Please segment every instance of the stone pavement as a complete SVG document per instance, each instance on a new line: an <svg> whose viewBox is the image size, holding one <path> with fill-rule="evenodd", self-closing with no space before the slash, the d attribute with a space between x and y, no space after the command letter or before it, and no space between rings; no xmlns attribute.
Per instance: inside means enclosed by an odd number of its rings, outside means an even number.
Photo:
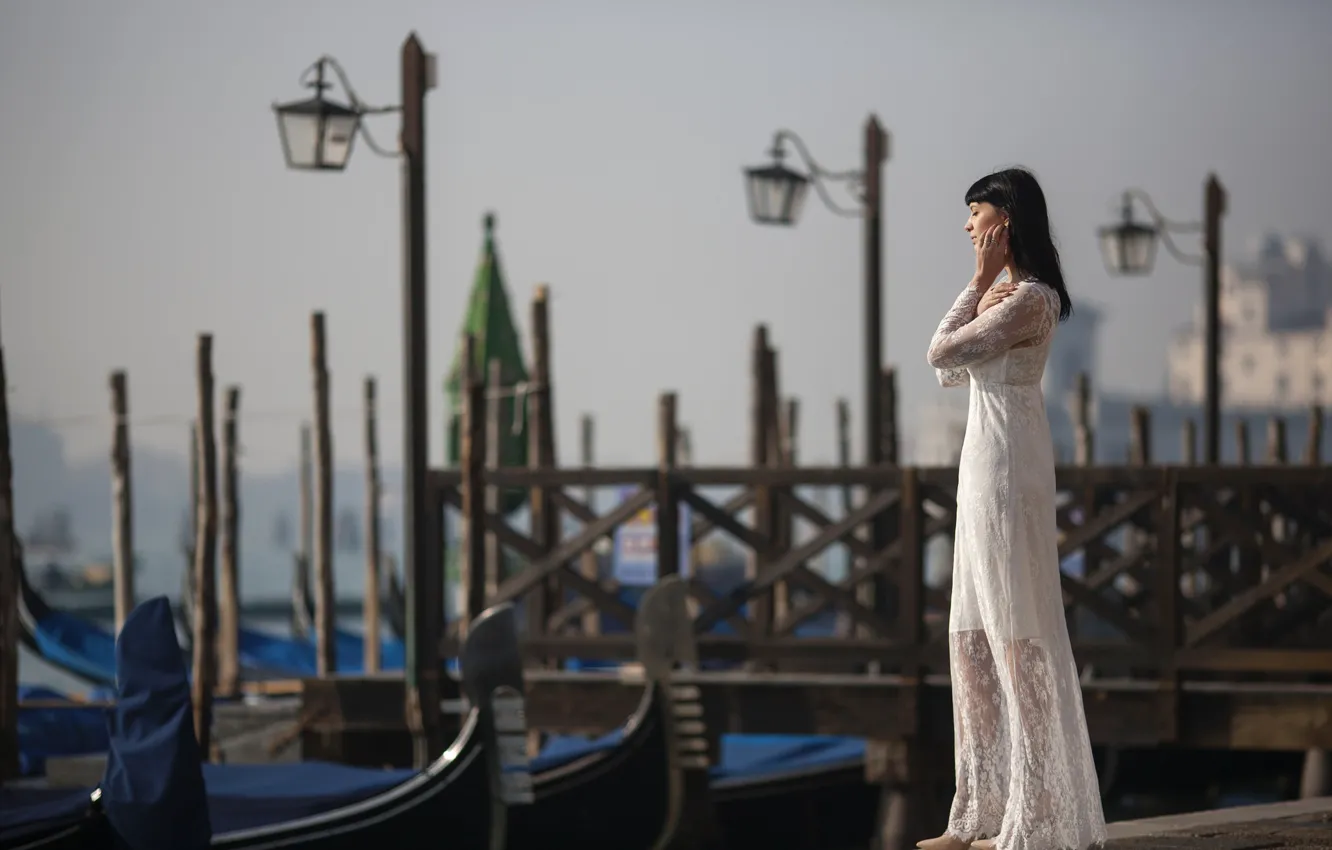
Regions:
<svg viewBox="0 0 1332 850"><path fill-rule="evenodd" d="M1109 825L1106 850L1332 850L1332 798L1313 799L1244 807L1114 823Z"/></svg>

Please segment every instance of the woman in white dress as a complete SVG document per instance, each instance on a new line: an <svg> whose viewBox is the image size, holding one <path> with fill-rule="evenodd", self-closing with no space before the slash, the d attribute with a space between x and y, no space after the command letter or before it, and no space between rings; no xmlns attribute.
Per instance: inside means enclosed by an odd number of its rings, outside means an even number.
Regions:
<svg viewBox="0 0 1332 850"><path fill-rule="evenodd" d="M1044 195L1033 175L1022 169L1007 169L980 179L966 193L969 215L966 227L975 248L975 274L937 328L927 355L943 387L969 386L969 413L960 462L949 634L957 789L944 835L918 843L927 850L1082 850L1105 840L1104 818L1076 670L1066 625L1059 578L1053 449L1040 383L1055 327L1072 309L1052 237Z"/></svg>

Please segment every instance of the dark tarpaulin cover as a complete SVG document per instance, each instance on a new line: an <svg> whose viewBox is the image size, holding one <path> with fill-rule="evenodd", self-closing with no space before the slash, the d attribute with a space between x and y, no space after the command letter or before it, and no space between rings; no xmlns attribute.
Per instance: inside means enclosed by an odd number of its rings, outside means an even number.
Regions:
<svg viewBox="0 0 1332 850"><path fill-rule="evenodd" d="M134 850L206 850L212 838L199 749L193 727L190 685L167 598L160 596L141 602L126 619L116 642L117 702L108 714L110 749L102 787L102 800L108 820L125 847Z"/></svg>
<svg viewBox="0 0 1332 850"><path fill-rule="evenodd" d="M22 708L19 713L18 726L20 776L39 776L45 774L45 764L48 757L105 753L108 749L107 727L104 710L99 707L90 706L79 708ZM43 700L66 702L70 700L66 695L47 687L19 684L19 702Z"/></svg>
<svg viewBox="0 0 1332 850"><path fill-rule="evenodd" d="M327 812L377 795L416 776L415 770L382 770L353 767L323 762L302 762L285 764L206 764L203 771L207 788L211 823L218 834L277 824Z"/></svg>
<svg viewBox="0 0 1332 850"><path fill-rule="evenodd" d="M90 805L90 798L88 789L48 789L0 787L0 846L11 846L21 843L21 837L31 830L59 823L72 825L87 815Z"/></svg>

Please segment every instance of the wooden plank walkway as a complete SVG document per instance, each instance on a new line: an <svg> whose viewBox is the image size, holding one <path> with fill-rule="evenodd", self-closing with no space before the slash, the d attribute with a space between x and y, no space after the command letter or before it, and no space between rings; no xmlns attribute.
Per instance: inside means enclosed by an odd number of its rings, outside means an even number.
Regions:
<svg viewBox="0 0 1332 850"><path fill-rule="evenodd" d="M1106 850L1250 850L1327 850L1332 847L1332 796L1312 799L1198 812L1109 824Z"/></svg>
<svg viewBox="0 0 1332 850"><path fill-rule="evenodd" d="M1315 747L1332 749L1332 685L1303 683L1200 681L1184 681L1171 705L1178 713L1165 713L1159 683L1152 680L1107 679L1083 681L1084 704L1093 743L1123 746L1156 746L1168 741L1179 747L1302 750ZM830 734L894 741L910 733L946 745L952 740L949 677L935 674L916 680L898 675L888 675L701 671L677 673L675 681L699 686L709 733ZM642 676L631 668L623 671L571 672L531 669L526 672L529 721L534 728L563 733L598 733L619 726L637 705Z"/></svg>

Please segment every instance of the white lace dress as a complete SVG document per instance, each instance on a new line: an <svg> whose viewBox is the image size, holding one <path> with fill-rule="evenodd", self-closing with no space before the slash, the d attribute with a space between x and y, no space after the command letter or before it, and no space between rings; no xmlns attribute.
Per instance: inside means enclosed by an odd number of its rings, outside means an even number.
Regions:
<svg viewBox="0 0 1332 850"><path fill-rule="evenodd" d="M947 832L964 840L995 836L999 850L1081 850L1105 840L1104 818L1079 685L1064 616L1057 550L1053 448L1040 383L1059 312L1059 295L1047 285L1027 280L1006 299L977 318L978 290L965 289L937 328L927 355L943 386L970 385L968 421L960 461L949 636L955 736L956 790Z"/></svg>

